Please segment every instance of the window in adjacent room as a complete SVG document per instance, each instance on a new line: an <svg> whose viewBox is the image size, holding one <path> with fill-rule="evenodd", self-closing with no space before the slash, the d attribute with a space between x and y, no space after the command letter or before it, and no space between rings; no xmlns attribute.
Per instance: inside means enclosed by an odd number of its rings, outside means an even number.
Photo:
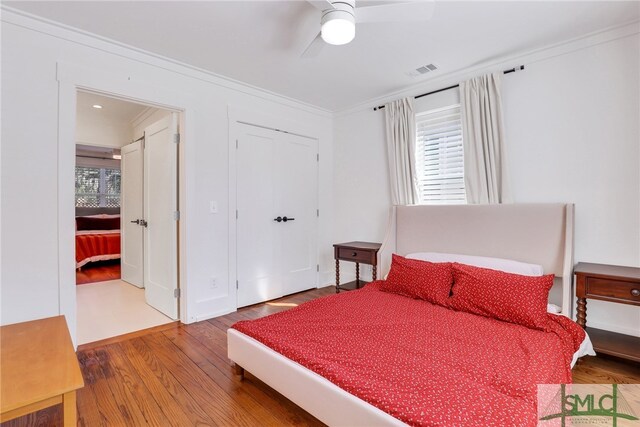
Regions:
<svg viewBox="0 0 640 427"><path fill-rule="evenodd" d="M464 180L464 171L462 133L460 104L456 104L448 107L432 110L416 115L416 173L418 182L419 200L420 204L465 204L466 200Z"/></svg>
<svg viewBox="0 0 640 427"><path fill-rule="evenodd" d="M75 186L76 192L75 197L76 203L76 207L120 207L120 190L121 180L120 169L76 166L75 173L76 182Z"/></svg>

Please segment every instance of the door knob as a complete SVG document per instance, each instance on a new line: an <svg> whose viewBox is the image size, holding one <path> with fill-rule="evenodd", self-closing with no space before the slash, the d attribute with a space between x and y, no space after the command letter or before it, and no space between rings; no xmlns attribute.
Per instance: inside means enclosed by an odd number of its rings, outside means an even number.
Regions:
<svg viewBox="0 0 640 427"><path fill-rule="evenodd" d="M133 221L129 221L132 223L134 223L140 225L140 219L137 219Z"/></svg>
<svg viewBox="0 0 640 427"><path fill-rule="evenodd" d="M278 222L282 222L283 220L284 219L280 216L276 217L278 218L274 218L274 221ZM286 220L286 216L284 220L285 222Z"/></svg>
<svg viewBox="0 0 640 427"><path fill-rule="evenodd" d="M138 221L140 221L140 225L146 228L148 225L147 221L142 219L140 220Z"/></svg>
<svg viewBox="0 0 640 427"><path fill-rule="evenodd" d="M282 219L284 222L291 221L295 220L295 218L289 218L285 216Z"/></svg>

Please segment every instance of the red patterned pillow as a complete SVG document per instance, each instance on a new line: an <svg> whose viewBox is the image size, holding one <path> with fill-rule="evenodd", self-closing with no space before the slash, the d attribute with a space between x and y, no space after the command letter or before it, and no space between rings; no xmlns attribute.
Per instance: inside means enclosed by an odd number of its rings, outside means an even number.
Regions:
<svg viewBox="0 0 640 427"><path fill-rule="evenodd" d="M425 261L408 259L393 253L391 268L386 280L382 282L379 290L398 294L412 298L425 300L436 304L445 305L450 293L453 280L451 263L433 263Z"/></svg>
<svg viewBox="0 0 640 427"><path fill-rule="evenodd" d="M452 265L454 281L452 295L447 302L450 308L526 326L530 328L545 330L548 323L547 311L548 295L554 279L554 275L536 276L526 276L456 263Z"/></svg>

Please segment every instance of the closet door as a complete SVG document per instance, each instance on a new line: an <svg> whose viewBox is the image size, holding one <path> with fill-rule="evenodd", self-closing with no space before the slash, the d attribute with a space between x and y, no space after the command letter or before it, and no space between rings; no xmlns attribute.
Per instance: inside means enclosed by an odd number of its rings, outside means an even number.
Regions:
<svg viewBox="0 0 640 427"><path fill-rule="evenodd" d="M173 319L177 319L178 314L177 293L177 218L177 145L174 138L177 133L177 114L173 113L145 129L144 201L144 218L146 222L144 242L144 274L145 298L148 304Z"/></svg>
<svg viewBox="0 0 640 427"><path fill-rule="evenodd" d="M311 139L248 125L241 125L237 151L237 203L238 217L236 222L237 250L238 307L246 306L317 286L316 272L317 254L317 141Z"/></svg>
<svg viewBox="0 0 640 427"><path fill-rule="evenodd" d="M143 277L143 229L139 224L143 216L143 163L144 159L142 142L138 141L123 147L121 153L122 190L121 195L121 270L122 280L141 288L144 286Z"/></svg>
<svg viewBox="0 0 640 427"><path fill-rule="evenodd" d="M245 306L276 298L283 295L279 268L280 255L278 250L280 225L274 220L278 215L278 207L276 203L278 164L276 153L278 132L247 125L240 125L241 133L238 139L237 152L237 218L236 222L237 250L237 276L238 284L237 297L238 307Z"/></svg>
<svg viewBox="0 0 640 427"><path fill-rule="evenodd" d="M289 134L280 134L277 157L278 161L277 190L279 214L287 217L287 221L278 223L278 234L280 238L280 265L283 295L290 294L317 287L317 229L318 183L317 140Z"/></svg>

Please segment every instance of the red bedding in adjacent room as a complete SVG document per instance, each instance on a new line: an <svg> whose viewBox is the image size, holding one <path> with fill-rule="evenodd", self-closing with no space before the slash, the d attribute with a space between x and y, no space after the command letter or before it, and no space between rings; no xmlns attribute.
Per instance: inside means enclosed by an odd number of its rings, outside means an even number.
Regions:
<svg viewBox="0 0 640 427"><path fill-rule="evenodd" d="M121 247L120 234L119 232L102 234L80 234L76 235L76 269L81 267L89 262L120 258Z"/></svg>
<svg viewBox="0 0 640 427"><path fill-rule="evenodd" d="M315 300L290 310L255 320L238 322L232 327L259 341L290 359L321 375L343 389L410 425L433 426L523 426L536 425L536 384L571 383L570 360L584 338L584 331L573 322L562 316L550 315L550 333L462 312L457 312L431 303L379 291L379 282L368 285L361 290Z"/></svg>

